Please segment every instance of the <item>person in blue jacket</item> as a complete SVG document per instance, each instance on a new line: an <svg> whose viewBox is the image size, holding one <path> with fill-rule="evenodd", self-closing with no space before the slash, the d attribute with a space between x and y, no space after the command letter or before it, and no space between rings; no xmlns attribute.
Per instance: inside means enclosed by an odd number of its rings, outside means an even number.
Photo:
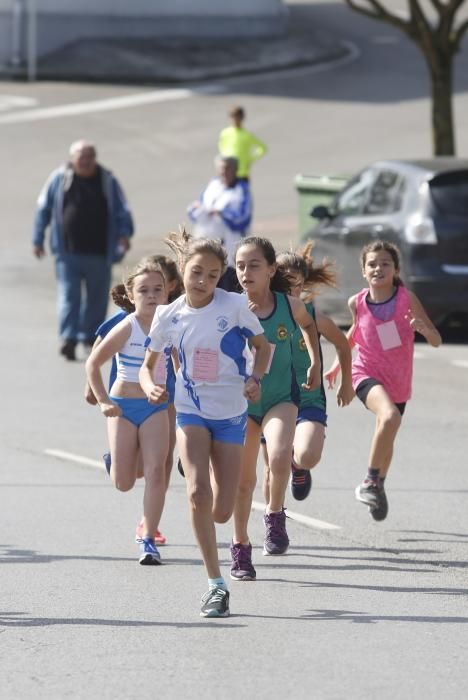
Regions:
<svg viewBox="0 0 468 700"><path fill-rule="evenodd" d="M130 246L130 239L134 231L132 216L124 194L117 180L113 174L97 162L95 145L82 139L70 146L69 161L52 172L39 194L32 238L34 255L40 260L45 254L44 246L46 230L50 227L50 249L55 258L55 269L57 282L59 327L61 342L60 352L67 360L75 360L76 345L80 341L89 346L93 345L95 330L105 319L111 279L112 264L122 259Z"/></svg>

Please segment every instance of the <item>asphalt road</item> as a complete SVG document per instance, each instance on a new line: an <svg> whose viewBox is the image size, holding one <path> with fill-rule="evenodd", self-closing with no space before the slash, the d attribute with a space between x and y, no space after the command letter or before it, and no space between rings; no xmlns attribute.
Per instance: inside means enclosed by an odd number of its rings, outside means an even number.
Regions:
<svg viewBox="0 0 468 700"><path fill-rule="evenodd" d="M394 32L356 16L336 2L311 4L315 19L357 48L354 61L326 70L302 70L276 76L225 81L212 93L165 93L149 101L150 88L55 84L0 84L0 94L37 100L28 107L10 103L0 115L0 147L3 158L1 287L3 329L0 347L3 391L0 473L1 524L0 549L0 674L2 698L64 698L283 697L333 700L371 698L460 698L466 695L468 523L467 430L468 346L454 343L435 350L419 343L416 347L414 397L407 409L388 482L390 513L386 521L376 525L352 493L364 472L373 419L356 399L347 409L338 409L329 394L329 426L322 464L315 470L312 495L301 504L288 497L290 553L279 559L261 557L262 513L253 511L251 531L258 582L231 585L232 617L212 622L198 618L199 598L207 585L189 525L183 479L174 472L161 527L168 538L163 567L138 567L132 533L141 509L142 486L127 495L115 492L99 463L105 448L105 421L82 401L83 363L63 363L57 354L53 268L50 258L39 263L30 256L29 238L35 199L47 173L64 159L69 142L83 135L96 140L102 162L113 168L123 183L135 213L138 230L130 262L147 253L163 250L163 234L184 219L185 207L210 176L216 136L233 101L246 104L249 126L270 145L270 154L256 166L254 177L256 212L254 230L285 246L296 237L295 193L291 182L296 172L350 172L377 157L430 153L429 106L424 69L415 50ZM460 115L468 107L466 50L459 56L456 108ZM90 102L144 94L147 103L111 109ZM218 528L224 569L227 574L230 526ZM468 151L468 128L458 120L459 153ZM298 9L310 18L310 5Z"/></svg>

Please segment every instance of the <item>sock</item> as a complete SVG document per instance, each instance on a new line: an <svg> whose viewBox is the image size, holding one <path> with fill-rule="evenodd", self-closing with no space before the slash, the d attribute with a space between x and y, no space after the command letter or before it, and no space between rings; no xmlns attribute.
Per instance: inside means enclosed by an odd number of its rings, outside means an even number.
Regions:
<svg viewBox="0 0 468 700"><path fill-rule="evenodd" d="M371 468L369 466L368 471L367 478L372 480L375 481L379 478L379 469Z"/></svg>
<svg viewBox="0 0 468 700"><path fill-rule="evenodd" d="M220 588L227 591L227 587L225 581L223 577L219 577L219 578L210 579L209 577L208 581L209 589Z"/></svg>

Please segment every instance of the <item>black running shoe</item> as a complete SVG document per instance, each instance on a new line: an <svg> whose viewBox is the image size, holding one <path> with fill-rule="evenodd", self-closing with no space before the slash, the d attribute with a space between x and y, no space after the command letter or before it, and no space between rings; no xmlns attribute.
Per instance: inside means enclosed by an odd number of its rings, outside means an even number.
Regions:
<svg viewBox="0 0 468 700"><path fill-rule="evenodd" d="M291 492L294 499L301 501L308 497L312 484L312 480L310 470L297 468L292 462L291 467Z"/></svg>
<svg viewBox="0 0 468 700"><path fill-rule="evenodd" d="M219 588L212 588L204 594L201 601L202 605L200 613L200 616L205 617L228 617L230 613L229 608L229 591Z"/></svg>
<svg viewBox="0 0 468 700"><path fill-rule="evenodd" d="M256 571L252 564L252 547L250 543L247 546L240 543L231 543L230 550L232 561L230 575L231 579L241 581L252 581L256 579Z"/></svg>
<svg viewBox="0 0 468 700"><path fill-rule="evenodd" d="M263 554L266 555L276 556L285 554L289 546L289 540L286 529L286 516L284 507L281 512L264 513L264 523L266 529Z"/></svg>
<svg viewBox="0 0 468 700"><path fill-rule="evenodd" d="M378 503L376 507L369 507L370 514L375 521L381 521L385 520L388 514L388 502L385 491L383 485L379 488L378 499Z"/></svg>
<svg viewBox="0 0 468 700"><path fill-rule="evenodd" d="M370 479L366 477L362 483L355 488L355 496L357 500L373 508L378 507L379 491L379 484L378 479Z"/></svg>
<svg viewBox="0 0 468 700"><path fill-rule="evenodd" d="M72 361L76 360L76 341L72 340L66 340L63 344L60 349L60 354L64 356L67 360Z"/></svg>
<svg viewBox="0 0 468 700"><path fill-rule="evenodd" d="M177 464L177 468L181 476L185 478L185 474L183 468L182 463L179 457Z"/></svg>

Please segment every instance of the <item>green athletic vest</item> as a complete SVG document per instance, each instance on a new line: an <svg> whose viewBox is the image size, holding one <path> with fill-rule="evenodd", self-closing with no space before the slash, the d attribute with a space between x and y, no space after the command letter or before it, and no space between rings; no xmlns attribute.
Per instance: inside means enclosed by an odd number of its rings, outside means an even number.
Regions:
<svg viewBox="0 0 468 700"><path fill-rule="evenodd" d="M307 391L301 388L302 383L306 383L307 371L310 365L310 359L306 345L300 328L298 326L293 335L292 342L293 362L299 391L300 401L299 409L307 407L317 407L326 410L326 398L322 379L321 384L318 388L312 391ZM306 303L306 308L309 314L315 319L315 310L312 303ZM319 342L321 369L323 366L322 352Z"/></svg>
<svg viewBox="0 0 468 700"><path fill-rule="evenodd" d="M259 320L263 328L264 334L268 341L274 348L271 365L268 371L261 380L261 400L255 403L249 403L248 414L253 416L262 417L274 406L282 402L298 403L298 397L293 396L297 391L292 365L292 347L291 342L296 326L286 294L273 292L275 300L274 308L269 317Z"/></svg>

